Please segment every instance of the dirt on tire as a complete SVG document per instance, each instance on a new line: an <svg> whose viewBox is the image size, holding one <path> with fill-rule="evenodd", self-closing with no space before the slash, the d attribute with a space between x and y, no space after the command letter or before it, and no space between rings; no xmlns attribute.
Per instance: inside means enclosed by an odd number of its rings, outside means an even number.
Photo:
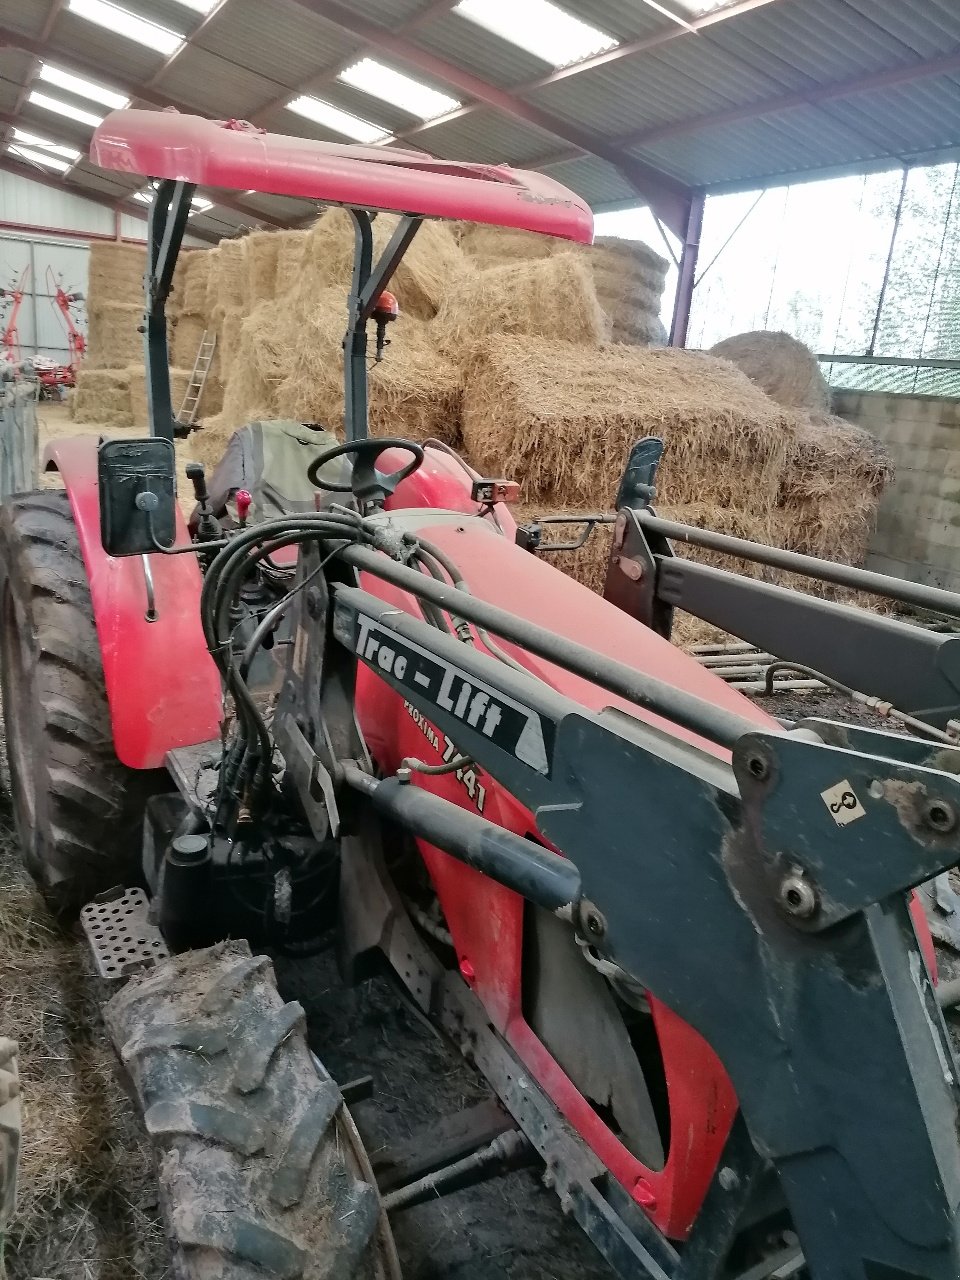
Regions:
<svg viewBox="0 0 960 1280"><path fill-rule="evenodd" d="M133 980L104 1007L107 1028L136 1089L157 1159L161 1206L174 1254L174 1273L183 1280L268 1280L400 1280L389 1226L334 1080L319 1073L307 1047L304 1008L279 996L268 957L252 956L247 943L236 942L173 957Z"/></svg>
<svg viewBox="0 0 960 1280"><path fill-rule="evenodd" d="M25 863L58 918L73 918L83 903L109 887L138 880L144 805L155 784L155 774L125 768L115 754L99 643L84 563L67 493L61 490L43 490L11 498L0 507L0 674L15 823Z"/></svg>

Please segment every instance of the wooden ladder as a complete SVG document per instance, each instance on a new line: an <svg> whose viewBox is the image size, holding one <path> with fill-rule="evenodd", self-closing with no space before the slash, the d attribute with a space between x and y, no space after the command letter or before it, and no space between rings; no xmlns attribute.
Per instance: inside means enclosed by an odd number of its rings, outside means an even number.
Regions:
<svg viewBox="0 0 960 1280"><path fill-rule="evenodd" d="M194 426L206 381L216 351L217 339L215 332L212 337L208 337L208 331L204 330L188 385L176 419L177 423L184 427L190 428Z"/></svg>

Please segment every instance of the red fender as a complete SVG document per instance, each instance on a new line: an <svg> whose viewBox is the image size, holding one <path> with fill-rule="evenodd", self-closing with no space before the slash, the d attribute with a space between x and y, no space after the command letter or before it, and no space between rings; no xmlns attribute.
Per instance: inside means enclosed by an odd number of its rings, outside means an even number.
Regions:
<svg viewBox="0 0 960 1280"><path fill-rule="evenodd" d="M158 618L153 623L146 620L147 595L143 561L139 556L119 558L108 557L101 545L96 436L82 436L51 442L44 454L44 470L59 470L69 497L88 578L101 653L116 754L122 763L134 769L161 768L168 750L217 738L221 713L220 678L203 639L199 610L201 576L194 556L149 556ZM186 524L177 510L177 541L188 541Z"/></svg>

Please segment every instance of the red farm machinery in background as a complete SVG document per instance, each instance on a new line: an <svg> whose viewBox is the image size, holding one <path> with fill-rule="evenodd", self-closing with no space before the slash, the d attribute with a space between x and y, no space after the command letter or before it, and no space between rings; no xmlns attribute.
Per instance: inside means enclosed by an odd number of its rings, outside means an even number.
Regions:
<svg viewBox="0 0 960 1280"><path fill-rule="evenodd" d="M127 982L106 1008L107 1025L136 1087L160 1161L162 1205L182 1277L397 1277L388 1213L529 1159L622 1280L956 1280L960 1272L959 1070L936 997L933 947L912 890L960 861L960 753L950 729L960 706L960 639L672 556L673 537L960 617L960 597L659 520L651 505L663 442L643 439L620 461L615 527L604 598L557 572L505 503L511 483L479 474L439 442L367 438L368 322L386 328L390 280L425 217L464 218L589 243L593 216L580 198L541 174L443 161L399 149L328 144L168 113L113 112L95 133L97 164L159 179L149 217L144 331L151 434L140 440L59 440L47 456L66 486L17 498L0 510L0 664L15 815L27 865L62 915L81 914L101 974ZM344 342L344 441L315 424L241 423L212 479L188 467L198 507L189 530L177 507L165 306L196 185L256 189L343 205L354 223L355 255ZM308 1054L302 1007L277 995L267 961L238 938L294 957L332 937L348 983L386 967L425 1017L475 1065L508 1114L506 1127L442 1157L428 1128L410 1182L381 1196L339 1088ZM921 737L904 737L821 719L782 724L669 643L674 606L887 699L915 716ZM377 261L372 221L378 210L402 211Z"/></svg>
<svg viewBox="0 0 960 1280"><path fill-rule="evenodd" d="M22 352L19 331L19 316L31 271L29 264L23 268L18 279L5 288L0 288L0 304L5 308L4 325L0 340L5 361L12 365L18 365L22 360Z"/></svg>
<svg viewBox="0 0 960 1280"><path fill-rule="evenodd" d="M52 305L57 313L66 338L69 357L66 363L59 363L44 357L36 357L33 361L39 384L41 399L62 399L65 392L76 385L76 376L86 351L86 338L76 321L84 299L83 294L78 291L64 289L62 277L58 277L49 265L46 272L47 291Z"/></svg>

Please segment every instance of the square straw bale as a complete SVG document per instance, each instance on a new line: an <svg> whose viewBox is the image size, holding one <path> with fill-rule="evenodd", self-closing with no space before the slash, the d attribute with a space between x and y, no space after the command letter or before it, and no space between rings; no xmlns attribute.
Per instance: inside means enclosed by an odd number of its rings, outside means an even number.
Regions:
<svg viewBox="0 0 960 1280"><path fill-rule="evenodd" d="M486 474L503 474L523 482L525 499L606 509L612 501L630 448L635 441L650 434L663 437L666 447L657 482L661 500L672 505L702 503L767 516L776 500L792 427L783 412L732 365L701 354L678 350L611 346L589 352L571 343L497 335L476 346L465 372L463 438L473 462Z"/></svg>

